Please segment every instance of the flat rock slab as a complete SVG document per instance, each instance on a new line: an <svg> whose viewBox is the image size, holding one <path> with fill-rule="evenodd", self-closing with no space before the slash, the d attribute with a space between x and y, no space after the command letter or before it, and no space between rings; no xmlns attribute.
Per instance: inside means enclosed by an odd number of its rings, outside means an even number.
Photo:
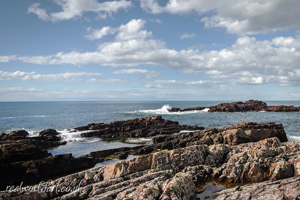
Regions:
<svg viewBox="0 0 300 200"><path fill-rule="evenodd" d="M297 177L293 177L285 179L274 181L269 181L241 186L237 186L233 188L227 189L217 192L210 196L205 197L206 200L212 199L219 200L276 200L294 200L300 198L300 178L298 175Z"/></svg>

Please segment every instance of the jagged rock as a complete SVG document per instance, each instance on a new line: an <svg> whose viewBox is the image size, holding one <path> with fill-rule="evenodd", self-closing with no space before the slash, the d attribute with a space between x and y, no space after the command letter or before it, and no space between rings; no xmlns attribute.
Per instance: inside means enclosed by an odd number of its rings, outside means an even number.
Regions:
<svg viewBox="0 0 300 200"><path fill-rule="evenodd" d="M52 129L47 129L42 131L38 134L41 136L56 136L60 134L56 131L57 130Z"/></svg>
<svg viewBox="0 0 300 200"><path fill-rule="evenodd" d="M205 129L201 131L184 133L176 134L178 135L162 136L156 137L152 139L153 143L158 145L159 144L164 147L168 149L200 144L206 144L210 145L223 143L231 145L235 145L247 142L252 142L271 137L278 137L282 143L287 141L287 137L282 124L268 123L244 122L228 127L224 127L220 129Z"/></svg>
<svg viewBox="0 0 300 200"><path fill-rule="evenodd" d="M23 130L20 130L11 132L7 135L7 139L11 139L15 140L19 139L23 139L29 135L29 133L27 131Z"/></svg>
<svg viewBox="0 0 300 200"><path fill-rule="evenodd" d="M49 185L59 188L71 186L76 189L69 192L63 192L59 190L55 193L50 191L46 193L47 198L64 199L165 199L195 199L195 182L207 180L211 178L218 178L223 181L234 182L257 182L273 180L265 183L247 185L221 191L209 197L212 199L246 199L251 196L251 199L258 199L259 195L263 196L266 199L285 199L295 199L299 193L300 178L291 178L285 180L291 180L291 186L286 182L277 180L295 176L295 171L299 170L298 164L300 159L299 154L300 142L293 142L281 143L278 138L269 138L261 141L231 146L223 144L214 145L209 147L206 145L198 145L167 151L158 152L109 165L105 167L99 167L60 178L51 182ZM6 195L21 198L24 194L4 192L0 192L0 195ZM277 193L279 187L282 188L283 193ZM268 187L273 188L270 191Z"/></svg>
<svg viewBox="0 0 300 200"><path fill-rule="evenodd" d="M193 126L195 127L184 125L179 125L177 121L164 120L160 115L156 115L151 117L139 118L123 121L117 121L106 124L101 123L97 124L90 124L86 126L80 127L75 128L75 130L84 131L88 131L82 134L83 137L101 137L106 138L127 137L138 137L136 138L144 137L148 137L160 134L171 134L180 132L180 130L199 130L204 129L203 127Z"/></svg>
<svg viewBox="0 0 300 200"><path fill-rule="evenodd" d="M39 133L39 137L40 135L44 140L51 141L60 141L61 139L61 137L57 135L59 135L59 134L56 130L52 129L47 129L42 131Z"/></svg>
<svg viewBox="0 0 300 200"><path fill-rule="evenodd" d="M43 158L48 156L51 155L51 154L44 150L42 150L34 145L28 142L24 142L20 141L18 142L0 143L0 163L9 163L13 162L22 161L33 160Z"/></svg>
<svg viewBox="0 0 300 200"><path fill-rule="evenodd" d="M197 111L201 110L204 110L205 108L206 107L201 107L197 106L199 107L185 108L186 109L174 108L168 109L169 112L181 112L192 111L199 110Z"/></svg>
<svg viewBox="0 0 300 200"><path fill-rule="evenodd" d="M213 200L211 199L220 200L230 200L228 199L244 200L249 199L254 200L258 200L262 199L267 200L292 200L300 198L300 176L295 176L297 177L293 177L285 179L274 181L269 181L253 184L249 184L242 186L237 186L233 188L223 190L215 193L210 196L205 197L206 200Z"/></svg>

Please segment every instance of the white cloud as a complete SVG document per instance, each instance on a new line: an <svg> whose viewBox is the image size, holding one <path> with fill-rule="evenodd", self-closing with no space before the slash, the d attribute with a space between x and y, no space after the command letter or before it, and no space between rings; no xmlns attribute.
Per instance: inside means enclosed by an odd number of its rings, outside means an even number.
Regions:
<svg viewBox="0 0 300 200"><path fill-rule="evenodd" d="M157 19L151 19L148 21L154 22L160 24L163 22L161 20L156 18Z"/></svg>
<svg viewBox="0 0 300 200"><path fill-rule="evenodd" d="M45 21L50 20L50 18L46 12L46 10L41 8L38 7L40 7L40 3L35 3L31 5L30 5L27 12L29 15L29 13L33 13L39 16L38 17L38 18Z"/></svg>
<svg viewBox="0 0 300 200"><path fill-rule="evenodd" d="M182 39L188 38L192 38L196 36L196 34L194 33L191 34L185 33L179 37Z"/></svg>
<svg viewBox="0 0 300 200"><path fill-rule="evenodd" d="M149 84L144 87L149 88L153 88L162 89L166 89L173 88L173 86L164 86L160 84L153 85Z"/></svg>
<svg viewBox="0 0 300 200"><path fill-rule="evenodd" d="M291 93L292 96L296 97L300 97L300 92L296 93Z"/></svg>
<svg viewBox="0 0 300 200"><path fill-rule="evenodd" d="M93 79L88 79L87 82L98 83L128 83L129 81L130 80L122 79L101 79L91 78Z"/></svg>
<svg viewBox="0 0 300 200"><path fill-rule="evenodd" d="M158 83L160 85L161 83L166 84L180 84L190 86L199 86L208 87L221 83L218 81L210 81L204 80L194 81L190 81L182 80L184 81L172 80L156 80L152 82L154 83Z"/></svg>
<svg viewBox="0 0 300 200"><path fill-rule="evenodd" d="M69 72L57 74L36 74L36 72L24 72L20 71L10 72L0 71L0 80L9 80L18 79L26 81L31 81L29 80L38 81L54 81L73 82L78 81L90 82L109 83L113 83L128 82L127 80L119 79L108 79L90 78L93 77L99 77L103 75L100 73L95 73L79 72L73 73Z"/></svg>
<svg viewBox="0 0 300 200"><path fill-rule="evenodd" d="M81 90L71 89L64 89L58 92L57 91L57 96L61 98L65 98L66 96L69 98L90 98L102 98L127 99L137 99L142 98L146 96L150 96L152 94L151 93L138 90L91 90L85 89Z"/></svg>
<svg viewBox="0 0 300 200"><path fill-rule="evenodd" d="M98 14L98 18L102 18L103 19L110 15L117 12L122 9L128 9L132 6L132 2L124 0L116 1L108 1L100 3L96 0L53 0L55 4L61 6L62 10L61 12L52 13L48 15L45 10L41 8L39 3L35 3L29 6L28 13L32 13L37 14L39 18L46 21L50 20L54 22L64 20L68 20L76 18L81 18L84 12L94 12Z"/></svg>
<svg viewBox="0 0 300 200"><path fill-rule="evenodd" d="M29 88L15 87L11 87L9 88L0 88L0 93L18 93L23 92L21 93L26 92L24 93L33 92L40 92L44 90L40 89L34 88Z"/></svg>
<svg viewBox="0 0 300 200"><path fill-rule="evenodd" d="M16 55L12 55L10 56L0 56L0 62L8 62L12 60L16 60L17 58L17 56Z"/></svg>
<svg viewBox="0 0 300 200"><path fill-rule="evenodd" d="M89 40L93 40L100 39L105 36L109 34L114 34L117 30L110 27L102 27L104 28L94 30L90 28L87 29L88 34L85 37L89 39Z"/></svg>
<svg viewBox="0 0 300 200"><path fill-rule="evenodd" d="M201 21L204 22L207 28L225 28L229 33L242 34L240 35L250 34L265 33L271 31L284 30L292 28L300 28L300 13L298 9L300 6L300 1L294 0L289 1L283 0L275 0L271 1L265 0L220 0L169 0L165 6L160 6L157 0L141 0L141 7L147 12L155 14L161 13L182 14L187 14L196 13L200 15L208 14L208 16L202 18Z"/></svg>
<svg viewBox="0 0 300 200"><path fill-rule="evenodd" d="M77 66L94 63L103 66L109 66L114 67L118 66L133 67L144 65L165 66L186 73L198 76L207 77L219 81L230 81L236 84L277 84L281 86L300 85L300 72L298 71L300 64L300 37L277 37L270 40L259 41L252 37L245 36L239 37L232 46L220 50L204 51L202 52L198 49L189 48L189 49L177 51L166 47L164 42L153 38L152 33L144 29L145 21L141 19L134 19L126 24L116 28L116 35L114 40L110 42L101 43L96 52L79 52L73 51L68 53L60 52L54 55L46 56L21 57L15 58L24 62L44 65L55 64L71 64Z"/></svg>
<svg viewBox="0 0 300 200"><path fill-rule="evenodd" d="M121 70L113 72L113 74L139 74L144 75L148 78L152 78L157 76L161 73L159 72L153 71L149 71L145 69L123 69L125 70Z"/></svg>

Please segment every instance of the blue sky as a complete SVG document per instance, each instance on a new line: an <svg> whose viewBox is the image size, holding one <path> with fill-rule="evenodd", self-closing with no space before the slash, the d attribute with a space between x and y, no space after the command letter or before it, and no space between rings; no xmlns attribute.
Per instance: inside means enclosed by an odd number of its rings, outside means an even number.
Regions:
<svg viewBox="0 0 300 200"><path fill-rule="evenodd" d="M300 0L294 0L136 0L105 1L95 0L28 0L24 1L10 0L0 2L0 101L16 101L89 100L93 101L122 100L224 100L229 101L255 99L264 100L299 100L300 96Z"/></svg>

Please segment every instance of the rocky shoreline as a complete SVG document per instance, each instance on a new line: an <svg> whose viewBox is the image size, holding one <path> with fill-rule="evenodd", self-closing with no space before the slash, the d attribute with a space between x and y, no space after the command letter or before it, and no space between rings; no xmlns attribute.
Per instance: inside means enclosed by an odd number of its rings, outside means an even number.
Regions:
<svg viewBox="0 0 300 200"><path fill-rule="evenodd" d="M286 194L280 199L291 199L298 197L297 191L299 179L295 178L300 172L300 142L287 142L287 137L282 124L268 123L245 122L227 127L204 129L204 127L180 125L176 122L165 120L160 116L152 116L152 117L113 122L109 124L91 124L74 129L83 132L81 137L138 137L153 136L153 144L128 147L92 152L85 156L75 158L70 154L57 155L53 156L47 151L49 148L65 144L55 130L49 129L40 132L39 136L29 138L27 131L15 131L8 134L0 133L0 185L4 190L0 192L0 199L165 199L197 199L197 193L202 193L197 188L197 183L204 182L214 179L227 183L258 183L270 193L268 185L281 188ZM224 189L206 198L215 199L243 199L248 191L254 191L250 194L263 192L251 185L238 186L234 189ZM138 157L105 166L93 167L97 163L112 159L126 159L129 155L134 155ZM290 183L275 181L289 177ZM32 186L23 187L28 184L37 184L35 192ZM179 132L182 130L189 130L189 132ZM255 195L248 198L257 199ZM295 188L292 194L290 187ZM50 181L54 177L61 177ZM289 196L294 198L285 198Z"/></svg>
<svg viewBox="0 0 300 200"><path fill-rule="evenodd" d="M205 107L198 107L179 109L181 108L173 108L169 109L169 112L180 112L195 111L199 111L207 109L209 113L210 112L258 112L262 111L269 112L298 112L300 111L300 107L288 106L281 105L279 106L267 106L266 102L255 100L249 100L245 102L237 101L239 102L226 103L222 103L215 106Z"/></svg>

